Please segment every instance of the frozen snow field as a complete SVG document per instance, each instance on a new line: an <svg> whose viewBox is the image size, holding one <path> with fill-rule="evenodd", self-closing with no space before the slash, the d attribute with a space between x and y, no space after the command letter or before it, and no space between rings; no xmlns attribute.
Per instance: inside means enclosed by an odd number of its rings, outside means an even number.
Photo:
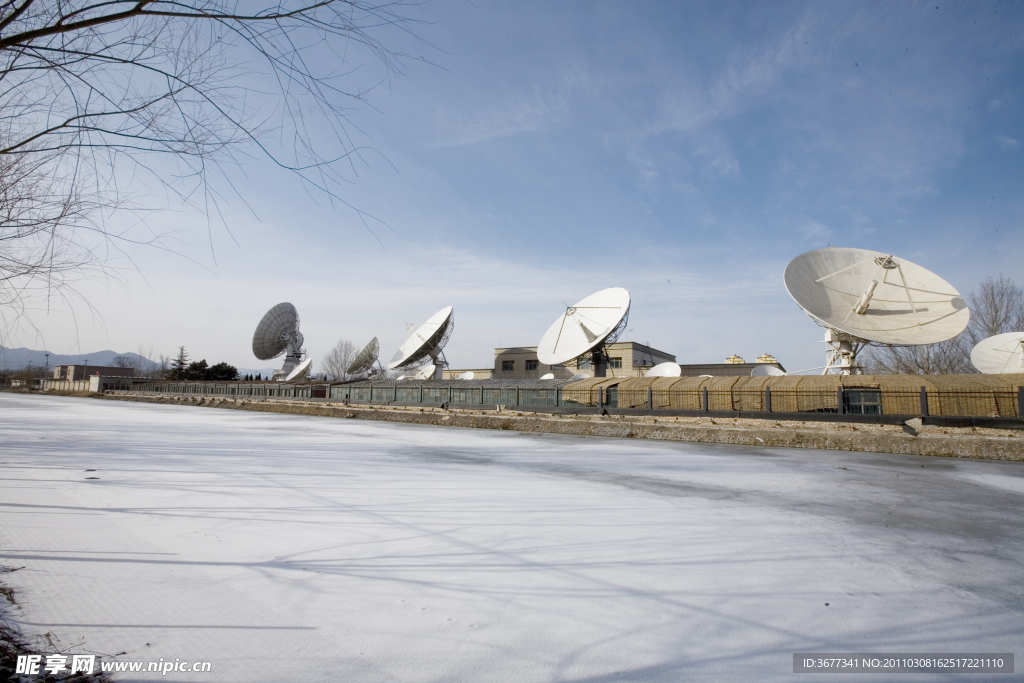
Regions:
<svg viewBox="0 0 1024 683"><path fill-rule="evenodd" d="M7 613L28 634L51 632L66 645L130 660L210 660L212 673L118 674L117 680L234 681L715 681L837 680L837 675L792 674L793 652L1021 652L1024 635L1024 464L855 453L649 442L470 430L137 403L0 394L0 564L25 568L0 577L16 589L20 607ZM950 680L949 676L914 674L868 680ZM980 675L980 680L1005 680L1016 676Z"/></svg>

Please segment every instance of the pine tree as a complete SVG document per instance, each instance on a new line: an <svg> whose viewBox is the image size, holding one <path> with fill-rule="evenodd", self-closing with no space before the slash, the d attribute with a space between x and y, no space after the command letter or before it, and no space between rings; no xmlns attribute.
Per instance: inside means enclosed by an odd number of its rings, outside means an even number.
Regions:
<svg viewBox="0 0 1024 683"><path fill-rule="evenodd" d="M169 374L171 379L182 380L185 378L186 371L189 364L189 357L184 346L179 347L179 352L178 356L174 358L171 364L171 368Z"/></svg>

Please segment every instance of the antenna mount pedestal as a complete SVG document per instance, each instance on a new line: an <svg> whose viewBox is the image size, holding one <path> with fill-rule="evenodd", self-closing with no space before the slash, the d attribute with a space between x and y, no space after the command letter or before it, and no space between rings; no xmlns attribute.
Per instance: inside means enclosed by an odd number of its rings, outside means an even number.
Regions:
<svg viewBox="0 0 1024 683"><path fill-rule="evenodd" d="M864 370L857 361L858 344L845 338L837 331L831 328L826 328L824 338L826 346L826 365L822 374L839 374L843 375L862 374Z"/></svg>

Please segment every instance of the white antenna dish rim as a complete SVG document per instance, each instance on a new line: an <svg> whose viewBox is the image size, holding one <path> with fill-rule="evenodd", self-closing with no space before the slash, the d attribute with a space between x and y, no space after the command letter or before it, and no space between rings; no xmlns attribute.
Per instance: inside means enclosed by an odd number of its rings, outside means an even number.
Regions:
<svg viewBox="0 0 1024 683"><path fill-rule="evenodd" d="M672 378L681 376L681 368L678 363L672 362L665 362L653 366L645 373L644 377L667 377Z"/></svg>
<svg viewBox="0 0 1024 683"><path fill-rule="evenodd" d="M288 342L287 335L293 332L299 336L298 347L302 344L301 335L298 331L300 326L300 318L296 307L288 302L282 302L270 308L261 319L254 333L252 345L253 354L260 360L269 360L280 356L288 350Z"/></svg>
<svg viewBox="0 0 1024 683"><path fill-rule="evenodd" d="M546 365L560 365L579 357L618 338L625 327L630 305L630 297L628 291L620 287L613 287L595 292L569 307L547 330L538 345L537 353L539 361Z"/></svg>
<svg viewBox="0 0 1024 683"><path fill-rule="evenodd" d="M441 352L449 339L454 327L452 306L447 306L439 311L416 329L402 344L388 365L388 369L409 368L414 367L427 360L434 359L435 355Z"/></svg>
<svg viewBox="0 0 1024 683"><path fill-rule="evenodd" d="M312 363L312 358L306 358L288 374L284 381L292 381L307 371Z"/></svg>
<svg viewBox="0 0 1024 683"><path fill-rule="evenodd" d="M828 248L806 252L792 259L785 270L784 281L788 292L802 309L820 326L837 332L841 341L903 346L936 343L951 338L963 331L969 320L969 312L959 292L939 276L923 267L901 258L897 259L890 254L855 248Z"/></svg>
<svg viewBox="0 0 1024 683"><path fill-rule="evenodd" d="M366 344L353 360L346 372L349 374L359 374L371 368L378 359L379 355L379 343L376 336L371 341Z"/></svg>
<svg viewBox="0 0 1024 683"><path fill-rule="evenodd" d="M973 347L970 355L972 364L976 369L985 374L1018 374L1024 371L1024 367L1021 367L1024 360L1024 332L1010 332L991 336L979 342Z"/></svg>

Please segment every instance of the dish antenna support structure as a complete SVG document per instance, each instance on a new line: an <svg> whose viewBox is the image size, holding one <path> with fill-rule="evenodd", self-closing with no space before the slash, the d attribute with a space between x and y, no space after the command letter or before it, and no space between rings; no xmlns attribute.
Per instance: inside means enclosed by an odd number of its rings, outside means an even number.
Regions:
<svg viewBox="0 0 1024 683"><path fill-rule="evenodd" d="M411 369L432 363L432 379L443 379L443 372L448 363L443 354L443 349L449 340L454 329L453 307L447 306L439 311L414 331L401 346L388 364L388 369ZM421 371L418 375L426 374ZM424 379L430 377L418 377Z"/></svg>
<svg viewBox="0 0 1024 683"><path fill-rule="evenodd" d="M588 355L593 365L595 377L606 377L608 362L606 347L618 339L627 326L630 298L627 290L616 286L592 294L572 306L567 307L565 313L554 322L541 339L537 351L539 362L549 365L560 365Z"/></svg>
<svg viewBox="0 0 1024 683"><path fill-rule="evenodd" d="M304 350L303 349L304 337L300 331L300 319L297 310L291 303L283 302L272 307L263 317L257 327L253 337L252 347L254 355L261 360L269 360L285 354L284 365L272 374L272 382L288 378L303 361Z"/></svg>
<svg viewBox="0 0 1024 683"><path fill-rule="evenodd" d="M788 264L784 277L787 290L800 307L820 326L825 328L826 363L822 374L860 374L863 370L856 357L866 345L888 345L903 346L933 344L956 336L965 329L969 321L969 310L959 292L939 276L920 266L890 254L861 249L831 247L800 254Z"/></svg>

